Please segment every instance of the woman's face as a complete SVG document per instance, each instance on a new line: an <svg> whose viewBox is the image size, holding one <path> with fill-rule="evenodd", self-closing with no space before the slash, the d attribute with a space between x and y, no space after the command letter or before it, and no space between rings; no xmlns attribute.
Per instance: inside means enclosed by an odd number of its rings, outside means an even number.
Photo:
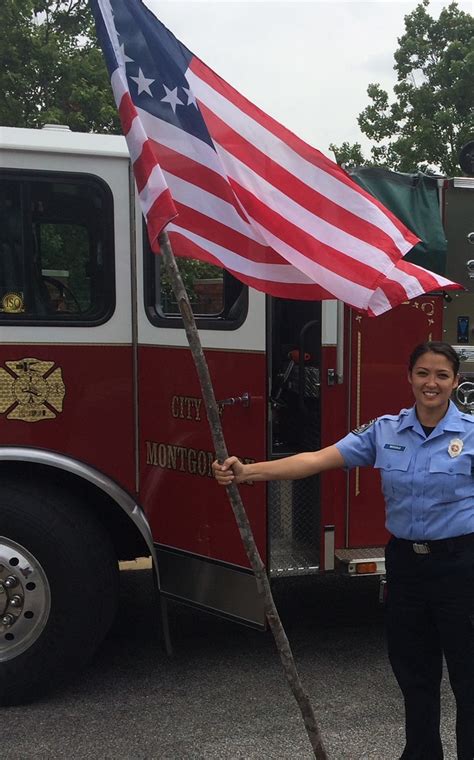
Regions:
<svg viewBox="0 0 474 760"><path fill-rule="evenodd" d="M419 357L414 366L408 374L408 379L411 385L417 408L421 410L432 411L437 410L444 413L452 393L458 384L458 379L449 360L444 355L431 352L426 352Z"/></svg>

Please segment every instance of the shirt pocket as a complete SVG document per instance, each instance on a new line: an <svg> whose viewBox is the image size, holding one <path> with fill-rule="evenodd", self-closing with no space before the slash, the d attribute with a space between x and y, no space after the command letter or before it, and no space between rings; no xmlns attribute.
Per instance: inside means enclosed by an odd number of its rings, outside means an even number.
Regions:
<svg viewBox="0 0 474 760"><path fill-rule="evenodd" d="M441 497L436 500L448 502L460 499L469 495L473 485L472 472L472 463L471 456L467 455L462 455L458 457L450 457L447 452L442 452L432 456L429 464L430 490Z"/></svg>
<svg viewBox="0 0 474 760"><path fill-rule="evenodd" d="M412 453L406 450L402 451L390 449L382 449L377 452L376 460L374 464L375 468L380 470L383 493L386 499L393 498L401 499L411 493L412 487L412 474L409 469L412 457Z"/></svg>

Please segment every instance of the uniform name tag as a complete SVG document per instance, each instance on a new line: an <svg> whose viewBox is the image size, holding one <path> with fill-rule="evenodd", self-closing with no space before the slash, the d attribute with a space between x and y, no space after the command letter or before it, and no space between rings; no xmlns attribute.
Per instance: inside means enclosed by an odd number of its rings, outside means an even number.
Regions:
<svg viewBox="0 0 474 760"><path fill-rule="evenodd" d="M384 449L387 449L397 451L403 451L407 448L404 446L396 444L390 444L388 443L384 445Z"/></svg>

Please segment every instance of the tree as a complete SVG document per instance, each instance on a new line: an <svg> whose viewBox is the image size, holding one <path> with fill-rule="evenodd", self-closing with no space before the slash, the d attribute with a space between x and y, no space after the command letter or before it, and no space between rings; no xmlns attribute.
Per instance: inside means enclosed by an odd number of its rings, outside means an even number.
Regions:
<svg viewBox="0 0 474 760"><path fill-rule="evenodd" d="M360 143L351 144L345 140L340 146L330 143L329 148L334 154L338 164L350 167L360 166L367 163L367 162L363 155Z"/></svg>
<svg viewBox="0 0 474 760"><path fill-rule="evenodd" d="M444 8L436 20L428 12L429 0L423 0L405 19L405 32L398 40L399 46L394 55L397 84L393 87L396 99L390 104L388 93L378 84L369 84L367 92L372 102L358 117L358 123L363 133L376 143L371 150L371 162L401 171L436 170L451 175L459 172L458 157L461 146L474 137L474 17L460 10L456 1ZM358 146L344 143L341 147L331 146L341 164Z"/></svg>
<svg viewBox="0 0 474 760"><path fill-rule="evenodd" d="M77 131L95 131L120 132L119 122L102 53L96 42L93 18L86 0L2 0L0 12L0 123L6 126L37 127L47 123L62 123Z"/></svg>

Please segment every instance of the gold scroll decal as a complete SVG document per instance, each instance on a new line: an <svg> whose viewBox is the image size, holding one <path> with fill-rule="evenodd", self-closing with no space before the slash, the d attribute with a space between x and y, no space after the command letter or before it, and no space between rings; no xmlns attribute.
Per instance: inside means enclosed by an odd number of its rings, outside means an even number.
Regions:
<svg viewBox="0 0 474 760"><path fill-rule="evenodd" d="M6 414L7 419L34 422L56 418L58 412L62 412L65 393L65 386L63 381L61 367L54 368L55 363L51 361L46 361L33 358L25 358L20 360L4 362L8 370L0 368L0 414Z"/></svg>
<svg viewBox="0 0 474 760"><path fill-rule="evenodd" d="M361 373L362 335L360 329L357 335L357 367L356 371L357 375L356 386L356 424L358 428L361 424L360 416L361 398ZM355 496L360 496L360 468L356 466L355 473Z"/></svg>
<svg viewBox="0 0 474 760"><path fill-rule="evenodd" d="M169 443L145 440L146 452L146 464L151 466L199 476L213 478L212 463L216 458L216 454L212 451L197 449ZM244 464L255 462L255 459L239 457Z"/></svg>

